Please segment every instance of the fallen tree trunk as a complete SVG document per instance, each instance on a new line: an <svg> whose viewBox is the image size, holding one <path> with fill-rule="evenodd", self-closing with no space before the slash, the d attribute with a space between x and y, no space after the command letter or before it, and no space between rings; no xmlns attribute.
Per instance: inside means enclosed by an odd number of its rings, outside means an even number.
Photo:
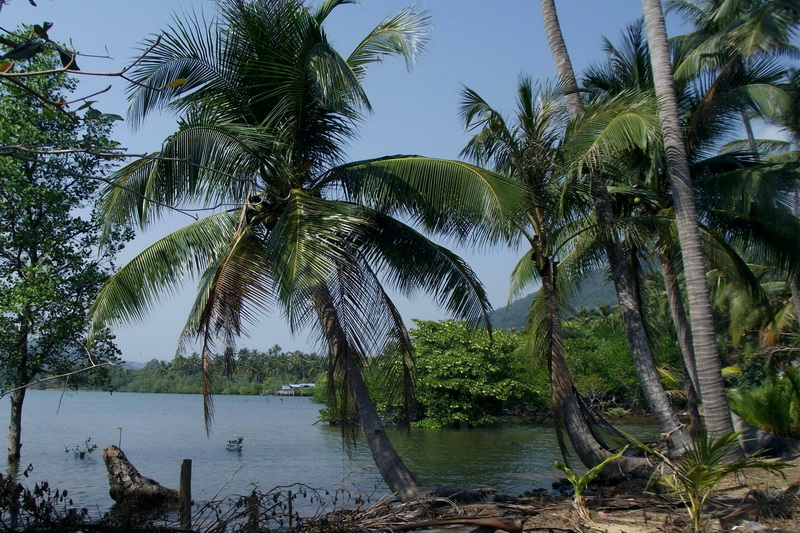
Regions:
<svg viewBox="0 0 800 533"><path fill-rule="evenodd" d="M106 466L110 485L109 493L112 499L119 504L137 508L154 508L177 507L180 501L179 491L164 487L153 479L142 476L127 458L122 450L116 446L111 445L102 451L102 456Z"/></svg>

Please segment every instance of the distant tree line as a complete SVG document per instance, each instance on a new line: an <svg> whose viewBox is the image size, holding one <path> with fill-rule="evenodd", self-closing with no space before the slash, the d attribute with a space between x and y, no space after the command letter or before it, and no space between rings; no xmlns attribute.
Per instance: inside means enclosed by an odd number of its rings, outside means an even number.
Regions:
<svg viewBox="0 0 800 533"><path fill-rule="evenodd" d="M216 378L212 385L214 394L233 394L254 395L279 391L282 385L301 382L315 382L325 370L328 359L315 353L307 353L300 351L283 351L280 346L276 345L265 351L243 348L237 351L231 348L211 360L212 370ZM178 355L170 362L153 358L141 369L134 369L118 366L96 373L78 386L114 391L160 393L176 393L199 394L203 391L202 357L196 352L188 356Z"/></svg>

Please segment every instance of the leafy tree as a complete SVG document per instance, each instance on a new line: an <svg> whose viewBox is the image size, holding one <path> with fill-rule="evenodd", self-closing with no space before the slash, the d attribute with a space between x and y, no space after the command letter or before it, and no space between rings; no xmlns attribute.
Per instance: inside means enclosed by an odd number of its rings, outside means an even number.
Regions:
<svg viewBox="0 0 800 533"><path fill-rule="evenodd" d="M431 292L439 303L461 318L479 320L489 308L482 286L462 260L392 216L407 215L434 231L455 228L469 235L474 217L501 217L497 199L515 186L490 173L460 162L400 156L343 164L344 150L370 106L361 84L368 66L392 55L413 61L424 44L428 17L408 8L382 22L345 58L332 47L322 26L330 13L348 0L328 0L311 10L298 0L220 1L220 15L210 26L194 17L176 21L167 36L138 64L132 94L131 118L138 122L155 109L168 107L181 113L180 130L165 141L160 152L123 168L106 191L104 207L109 223L136 221L148 227L167 209L204 207L213 213L160 240L120 270L103 289L92 312L95 325L135 320L186 275L200 274L199 294L185 329L185 337L202 337L207 421L211 414L212 351L216 342L232 343L262 313L276 307L295 331L311 327L329 351L329 373L341 376L340 405L354 405L373 457L390 489L404 498L412 497L420 481L405 467L382 428L361 373L365 357L385 353L388 345L403 355L394 377L408 385L411 342L397 310L387 295L384 282L408 294L421 290Z"/></svg>
<svg viewBox="0 0 800 533"><path fill-rule="evenodd" d="M546 380L540 380L536 389L526 370L525 359L525 341L523 336L498 330L490 338L487 331L470 327L465 322L445 321L439 322L415 321L416 328L411 331L415 341L418 378L417 382L419 403L423 414L422 424L429 427L470 427L488 423L505 410L519 409L536 410L546 405Z"/></svg>
<svg viewBox="0 0 800 533"><path fill-rule="evenodd" d="M12 394L7 457L17 461L20 456L23 404L27 385L43 374L61 374L114 358L117 352L110 336L101 331L94 349L88 354L84 347L87 314L91 301L110 273L113 256L125 241L125 232L111 231L108 247L98 253L100 222L93 208L99 176L108 171L108 163L97 157L81 153L54 155L32 153L24 158L0 157L0 366L5 377L5 391ZM38 144L62 143L102 149L116 145L109 139L110 126L107 121L73 117L53 113L39 105L35 97L12 86L0 86L0 144ZM61 75L30 80L38 92L55 100L66 97L76 88L74 83ZM53 57L40 56L29 67L45 69Z"/></svg>
<svg viewBox="0 0 800 533"><path fill-rule="evenodd" d="M632 364L630 351L624 333L614 331L606 324L598 323L583 325L569 321L564 328L564 340L565 350L568 355L567 360L574 377L575 386L589 402L593 406L622 403L628 408L641 403L641 390L636 372Z"/></svg>

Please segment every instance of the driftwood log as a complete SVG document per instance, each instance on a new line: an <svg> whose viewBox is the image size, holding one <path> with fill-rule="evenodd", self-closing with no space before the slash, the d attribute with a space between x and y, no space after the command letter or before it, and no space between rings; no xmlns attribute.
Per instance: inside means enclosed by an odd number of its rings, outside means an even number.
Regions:
<svg viewBox="0 0 800 533"><path fill-rule="evenodd" d="M180 499L178 490L165 488L153 479L142 476L130 462L119 447L111 445L102 451L102 456L106 466L110 485L109 493L112 499L119 504L140 509L152 508L178 507Z"/></svg>

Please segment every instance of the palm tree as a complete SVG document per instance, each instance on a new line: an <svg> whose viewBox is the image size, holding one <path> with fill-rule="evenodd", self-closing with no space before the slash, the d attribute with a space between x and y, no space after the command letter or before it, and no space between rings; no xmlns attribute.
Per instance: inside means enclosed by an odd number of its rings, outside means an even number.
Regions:
<svg viewBox="0 0 800 533"><path fill-rule="evenodd" d="M781 97L784 93L776 85L782 71L769 61L760 61L738 71L737 76L727 76L724 82L704 77L705 83L696 79L679 80L677 92L693 177L701 213L701 230L710 260L718 264L721 258L742 272L729 272L740 279L745 274L751 287L757 284L733 246L742 249L767 247L773 261L778 257L788 258L766 228L770 225L788 230L792 227L791 214L786 212L786 201L780 199L789 181L777 178L779 167L758 163L742 142L724 143L740 133L736 117L759 96ZM619 180L614 182L618 191L628 191L615 197L616 216L628 221L625 227L640 226L645 228L630 240L647 243L661 264L674 317L679 341L688 366L693 367L691 336L682 308L680 291L676 291L679 253L673 249L672 202L669 179L664 170L660 138L651 124L657 122L643 115L651 106L642 104L653 100L653 81L649 55L641 23L628 27L621 48L606 41L607 62L587 70L583 84L593 102L618 101L622 104L615 113L598 114L598 128L592 127L593 117L587 118L582 126L587 131L576 134L593 150L599 139L612 138L610 123L627 122L632 126L617 134L617 142L628 147L615 154L609 148L603 157L615 159ZM672 48L673 57L682 58L692 53L687 40L674 40ZM649 129L654 131L633 143L629 142ZM590 155L587 160L601 160L598 155ZM624 93L630 94L625 103Z"/></svg>
<svg viewBox="0 0 800 533"><path fill-rule="evenodd" d="M688 436L673 410L662 384L648 340L634 278L627 261L618 234L613 230L615 219L610 196L603 173L595 172L589 177L597 222L601 227L609 229L603 241L603 246L611 272L634 362L648 406L661 432L671 436L671 440L676 449L681 450L688 442ZM578 91L578 86L558 21L554 0L540 0L546 34L550 45L559 78L567 96L570 115L576 121L584 112L584 107Z"/></svg>
<svg viewBox="0 0 800 533"><path fill-rule="evenodd" d="M716 341L700 237L685 141L679 117L664 16L659 0L642 0L643 11L647 31L655 90L659 105L659 114L663 133L666 162L670 177L676 223L682 254L699 384L705 412L706 427L711 435L722 435L733 431L733 426L722 379L720 359Z"/></svg>
<svg viewBox="0 0 800 533"><path fill-rule="evenodd" d="M517 236L531 248L519 261L512 277L512 295L519 293L536 281L542 284L529 312L527 328L531 350L535 359L546 361L550 372L551 391L560 442L564 451L561 430L567 433L582 463L591 467L601 464L612 455L582 408L567 365L562 332L562 291L568 287L570 274L562 275L559 265L570 250L570 237L591 208L589 194L579 186L565 187L564 174L560 172L564 155L562 149L568 118L562 103L562 95L556 91L535 88L529 78L521 78L517 92L517 107L513 122L509 122L473 90L465 89L462 94L461 115L466 127L477 132L461 153L482 165L491 164L496 171L510 177L525 186L526 213L516 221ZM630 472L645 466L635 458L621 456L615 464L623 471Z"/></svg>
<svg viewBox="0 0 800 533"><path fill-rule="evenodd" d="M343 385L338 399L344 413L352 403L377 465L389 488L404 500L413 497L421 484L393 449L367 392L361 371L366 356L400 352L402 365L393 376L410 393L411 343L402 319L387 293L386 284L408 295L423 289L454 315L474 322L484 319L489 306L482 286L464 261L397 219L395 213L416 221L430 231L452 231L469 237L476 218L506 219L500 199L516 191L515 183L462 162L400 156L343 164L343 150L370 104L360 84L369 65L392 55L412 62L426 41L427 16L406 8L381 23L344 58L329 44L323 25L330 12L351 0L326 0L315 10L306 9L301 0L222 0L219 17L210 25L193 16L177 21L138 66L131 89L131 117L137 123L155 109L167 107L181 113L180 130L165 141L160 151L117 172L105 193L104 206L108 222L135 222L146 228L166 210L206 208L212 212L157 242L119 271L99 294L92 316L94 325L135 320L181 279L194 273L200 276L199 291L181 340L202 338L207 424L211 417L209 361L217 340L230 344L264 313L277 308L295 331L312 328L329 353L329 386Z"/></svg>

